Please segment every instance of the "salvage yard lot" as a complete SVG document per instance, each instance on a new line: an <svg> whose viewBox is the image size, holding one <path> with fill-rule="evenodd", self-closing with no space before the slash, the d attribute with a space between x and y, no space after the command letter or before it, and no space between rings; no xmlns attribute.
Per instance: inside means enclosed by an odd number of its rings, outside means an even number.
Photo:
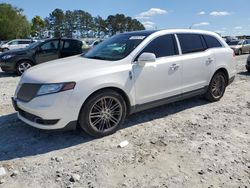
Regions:
<svg viewBox="0 0 250 188"><path fill-rule="evenodd" d="M4 167L7 171L7 175L0 177L0 187L37 187L105 187L212 187L249 187L250 181L250 74L245 71L245 64L247 55L237 56L237 74L235 82L227 88L225 95L220 102L209 103L201 98L194 98L150 110L133 115L127 119L123 128L113 135L100 139L92 139L81 131L55 131L51 132L38 130L18 121L11 105L10 99L20 78L13 75L0 72L0 167ZM124 148L118 148L117 144L125 140L130 144ZM13 176L13 171L17 171L18 173Z"/></svg>

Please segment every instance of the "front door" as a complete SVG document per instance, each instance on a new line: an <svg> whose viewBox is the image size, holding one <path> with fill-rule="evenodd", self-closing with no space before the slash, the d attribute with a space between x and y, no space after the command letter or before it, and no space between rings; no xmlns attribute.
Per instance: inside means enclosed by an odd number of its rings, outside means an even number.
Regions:
<svg viewBox="0 0 250 188"><path fill-rule="evenodd" d="M50 40L48 41L42 45L41 45L40 49L37 50L36 55L36 62L37 64L49 61L58 59L59 57L59 40Z"/></svg>
<svg viewBox="0 0 250 188"><path fill-rule="evenodd" d="M145 52L150 53L154 53L157 58L155 62L150 62L145 64L145 66L142 66L135 62L133 66L133 70L136 94L136 104L143 104L177 95L181 94L181 84L182 70L182 66L179 62L178 50L177 48L176 41L174 35L164 35L155 39L147 45L144 49L140 54Z"/></svg>

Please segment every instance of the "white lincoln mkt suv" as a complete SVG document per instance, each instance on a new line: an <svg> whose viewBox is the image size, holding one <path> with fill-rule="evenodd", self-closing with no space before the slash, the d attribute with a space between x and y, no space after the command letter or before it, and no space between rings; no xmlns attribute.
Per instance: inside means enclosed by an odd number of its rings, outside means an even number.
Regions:
<svg viewBox="0 0 250 188"><path fill-rule="evenodd" d="M212 32L193 30L162 30L160 31L142 31L120 34L112 37L101 43L86 54L75 56L36 66L26 71L22 77L13 98L13 104L18 113L19 119L32 126L42 129L59 129L71 127L78 125L90 135L100 137L114 133L122 124L127 115L150 108L191 97L203 94L207 100L214 102L220 100L223 96L226 88L234 79L236 74L234 53L219 35Z"/></svg>

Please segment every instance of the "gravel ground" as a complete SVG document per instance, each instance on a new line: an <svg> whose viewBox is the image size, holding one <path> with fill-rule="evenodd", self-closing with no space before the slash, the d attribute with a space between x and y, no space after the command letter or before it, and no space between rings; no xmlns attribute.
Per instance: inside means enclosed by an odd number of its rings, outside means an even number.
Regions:
<svg viewBox="0 0 250 188"><path fill-rule="evenodd" d="M245 70L244 66L247 55L237 57L237 68L238 72L235 82L228 87L224 97L219 103L209 103L200 98L195 98L157 108L133 115L126 122L124 127L113 135L99 139L92 139L81 131L55 131L51 132L34 129L17 120L12 107L10 98L13 94L19 78L9 74L0 73L0 168L4 167L6 175L0 175L0 187L15 188L21 188L32 187L36 188L73 187L103 188L124 187L191 187L239 187L243 188L250 187L250 97L250 75ZM119 149L116 145L125 140L129 141L129 145Z"/></svg>

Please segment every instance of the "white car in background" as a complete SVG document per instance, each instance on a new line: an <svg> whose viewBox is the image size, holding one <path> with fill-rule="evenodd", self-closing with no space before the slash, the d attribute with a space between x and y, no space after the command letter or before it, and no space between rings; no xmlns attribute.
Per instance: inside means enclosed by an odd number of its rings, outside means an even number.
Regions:
<svg viewBox="0 0 250 188"><path fill-rule="evenodd" d="M26 71L20 81L13 99L13 104L18 113L19 119L32 126L42 129L60 129L78 125L90 135L98 137L105 136L114 133L122 124L127 115L140 111L203 94L210 102L219 101L223 96L227 86L234 80L236 72L234 52L219 35L212 32L193 30L162 30L160 31L142 31L120 34L106 40L84 55L70 57L39 65Z"/></svg>
<svg viewBox="0 0 250 188"><path fill-rule="evenodd" d="M6 43L1 45L0 47L0 51L4 52L10 50L16 49L25 48L31 44L32 42L32 40L28 39L14 39L16 40L12 40Z"/></svg>

